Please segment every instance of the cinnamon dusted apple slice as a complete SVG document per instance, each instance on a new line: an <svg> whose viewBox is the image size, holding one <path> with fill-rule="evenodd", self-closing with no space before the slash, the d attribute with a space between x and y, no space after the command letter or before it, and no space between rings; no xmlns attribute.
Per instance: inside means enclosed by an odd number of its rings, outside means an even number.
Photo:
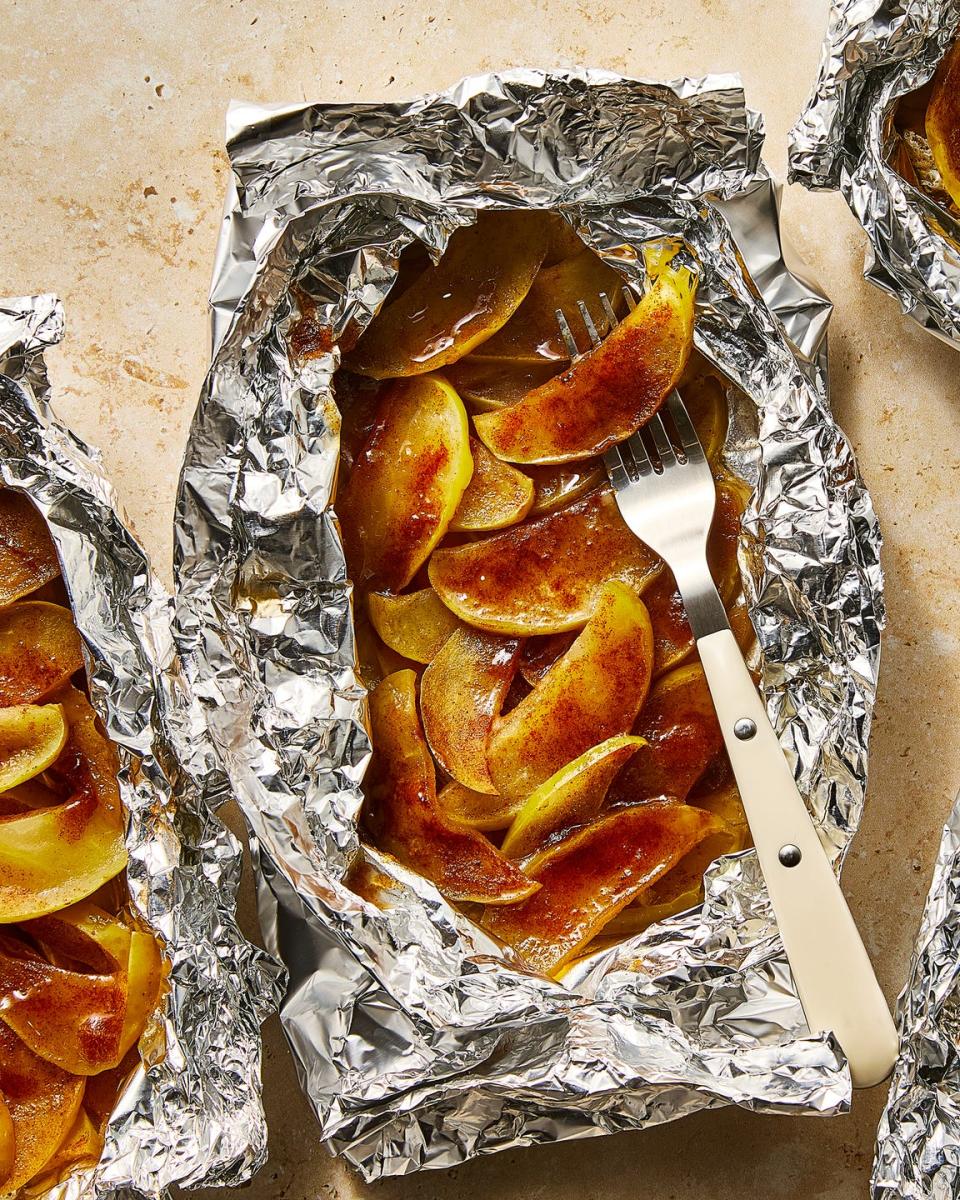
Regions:
<svg viewBox="0 0 960 1200"><path fill-rule="evenodd" d="M663 567L662 561L631 533L623 521L611 492L605 487L562 510L471 543L434 551L429 564L430 581L444 603L463 621L490 632L524 636L556 633L582 626L591 615L605 581L618 579L638 594Z"/></svg>
<svg viewBox="0 0 960 1200"><path fill-rule="evenodd" d="M5 1179L0 1179L0 1198L17 1198L21 1190L47 1163L72 1127L81 1106L85 1080L68 1073L38 1057L11 1031L0 1021L0 1099L4 1102L13 1126L15 1156L12 1169Z"/></svg>
<svg viewBox="0 0 960 1200"><path fill-rule="evenodd" d="M64 803L0 819L0 924L25 920L61 909L89 895L124 868L127 858L124 842L124 819L116 777L118 766L115 749L97 730L95 715L85 696L69 687L54 696L66 715L68 734L66 745L47 773L52 782L70 796Z"/></svg>
<svg viewBox="0 0 960 1200"><path fill-rule="evenodd" d="M465 787L453 779L441 789L437 801L444 814L456 823L484 831L493 831L508 828L520 809L520 802L493 794L477 792Z"/></svg>
<svg viewBox="0 0 960 1200"><path fill-rule="evenodd" d="M30 1180L30 1196L43 1196L64 1178L67 1172L73 1172L85 1167L95 1166L100 1158L104 1139L82 1106L74 1122L52 1156L44 1165L39 1175Z"/></svg>
<svg viewBox="0 0 960 1200"><path fill-rule="evenodd" d="M645 297L596 350L575 360L570 368L530 393L512 407L476 416L476 433L497 457L515 463L557 463L593 457L632 434L655 414L683 371L692 343L695 279L683 265L663 267Z"/></svg>
<svg viewBox="0 0 960 1200"><path fill-rule="evenodd" d="M737 785L733 779L729 779L716 789L705 794L691 797L689 803L712 813L722 819L734 839L734 843L729 852L740 851L752 844L752 837Z"/></svg>
<svg viewBox="0 0 960 1200"><path fill-rule="evenodd" d="M441 811L436 794L435 770L422 731L416 708L416 680L413 671L402 671L387 677L369 697L373 754L364 782L364 823L375 845L432 881L445 896L454 901L472 901L494 905L510 904L531 894L537 887L480 833L451 820Z"/></svg>
<svg viewBox="0 0 960 1200"><path fill-rule="evenodd" d="M382 641L399 655L418 663L426 664L434 658L451 634L461 627L461 622L443 603L432 588L428 587L414 592L398 596L371 592L366 599L371 623Z"/></svg>
<svg viewBox="0 0 960 1200"><path fill-rule="evenodd" d="M642 739L620 734L594 747L563 767L530 794L510 826L501 845L501 852L511 859L522 860L541 848L556 834L587 822L597 815L601 808L610 784L618 772L643 743Z"/></svg>
<svg viewBox="0 0 960 1200"><path fill-rule="evenodd" d="M575 630L543 637L529 638L524 641L519 662L519 670L523 678L532 688L544 677L549 670L570 648L577 636Z"/></svg>
<svg viewBox="0 0 960 1200"><path fill-rule="evenodd" d="M373 429L348 478L337 505L350 577L359 587L396 592L407 585L447 529L473 473L466 413L457 394L440 375L395 382L384 390Z"/></svg>
<svg viewBox="0 0 960 1200"><path fill-rule="evenodd" d="M42 516L24 494L0 488L0 605L6 605L36 590L57 577L60 571L58 557L48 530Z"/></svg>
<svg viewBox="0 0 960 1200"><path fill-rule="evenodd" d="M525 299L507 324L474 352L476 359L500 359L527 364L536 364L545 360L555 362L558 367L569 360L569 354L559 330L556 314L558 309L567 312L576 311L578 301L583 300L601 337L609 332L609 322L599 298L600 293L605 293L612 306L617 307L622 291L622 280L617 272L590 250L584 249L581 253L539 271Z"/></svg>
<svg viewBox="0 0 960 1200"><path fill-rule="evenodd" d="M489 214L482 211L473 225L454 231L440 262L422 272L394 302L388 303L370 324L354 350L344 358L349 370L379 379L423 374L454 362L491 337L509 320L528 292L548 247L545 226L536 213L516 212Z"/></svg>
<svg viewBox="0 0 960 1200"><path fill-rule="evenodd" d="M675 669L661 677L654 685L634 729L647 743L624 769L611 788L612 799L632 802L663 795L683 801L723 746L722 735L702 667L698 661Z"/></svg>
<svg viewBox="0 0 960 1200"><path fill-rule="evenodd" d="M931 96L927 107L925 123L926 134L934 160L946 190L955 204L960 205L960 41L957 41L942 61L935 76Z"/></svg>
<svg viewBox="0 0 960 1200"><path fill-rule="evenodd" d="M540 467L531 465L526 472L533 481L535 491L533 504L530 510L530 516L537 516L554 511L576 500L600 484L604 478L603 466L589 461L583 463Z"/></svg>
<svg viewBox="0 0 960 1200"><path fill-rule="evenodd" d="M534 484L524 473L494 457L481 442L471 436L470 450L473 461L473 474L449 526L451 532L469 532L499 529L515 524L526 516L534 500Z"/></svg>
<svg viewBox="0 0 960 1200"><path fill-rule="evenodd" d="M68 734L63 709L57 704L39 706L22 705L0 708L0 793L16 787L40 774L56 760L64 746Z"/></svg>
<svg viewBox="0 0 960 1200"><path fill-rule="evenodd" d="M491 794L496 792L487 764L487 747L491 731L517 669L520 641L461 627L449 638L423 674L420 691L420 706L425 736L438 764L447 774L472 791Z"/></svg>
<svg viewBox="0 0 960 1200"><path fill-rule="evenodd" d="M70 611L63 606L39 601L25 601L0 611L0 705L30 704L42 698L68 681L83 665L81 642Z"/></svg>
<svg viewBox="0 0 960 1200"><path fill-rule="evenodd" d="M0 1188L2 1188L5 1182L13 1172L16 1155L15 1135L13 1123L8 1106L0 1094Z"/></svg>
<svg viewBox="0 0 960 1200"><path fill-rule="evenodd" d="M712 815L685 805L665 801L618 809L537 854L525 866L526 873L541 886L539 891L517 904L488 911L482 920L485 928L515 948L530 966L547 974L555 971L570 959L618 913L720 825Z"/></svg>
<svg viewBox="0 0 960 1200"><path fill-rule="evenodd" d="M647 695L653 662L652 632L646 608L633 591L616 581L604 585L594 613L570 649L519 704L495 723L487 751L488 768L497 793L512 798L526 796L567 763L608 738L630 731Z"/></svg>

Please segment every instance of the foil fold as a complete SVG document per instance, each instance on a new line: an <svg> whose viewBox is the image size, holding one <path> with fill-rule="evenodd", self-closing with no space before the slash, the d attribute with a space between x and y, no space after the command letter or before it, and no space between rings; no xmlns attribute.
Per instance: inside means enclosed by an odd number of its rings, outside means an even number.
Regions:
<svg viewBox="0 0 960 1200"><path fill-rule="evenodd" d="M144 1059L112 1113L99 1166L73 1175L47 1194L60 1200L166 1196L169 1185L237 1184L249 1178L265 1158L266 1131L260 1096L260 1024L279 1002L279 969L269 956L245 940L234 919L242 848L214 814L214 806L226 796L199 709L189 695L171 636L171 600L154 581L145 554L129 530L93 452L58 422L50 407L44 352L62 339L64 320L60 300L48 295L0 301L0 472L4 486L25 491L45 518L57 548L76 623L85 641L92 701L121 758L120 789L128 815L128 880L133 906L160 937L171 971L156 1026L145 1042Z"/></svg>
<svg viewBox="0 0 960 1200"><path fill-rule="evenodd" d="M432 885L381 854L369 854L391 884L383 907L367 904L342 883L358 847L356 821L369 749L363 690L355 676L350 590L331 501L337 471L339 418L331 385L342 340L367 323L388 293L402 248L418 238L436 259L452 230L486 207L548 207L562 212L589 245L637 280L643 256L623 252L661 235L681 237L700 268L695 344L733 381L727 462L755 488L743 527L740 565L759 641L767 707L837 867L861 816L883 613L878 524L848 443L832 420L825 385L827 300L787 268L779 236L777 194L761 161L762 125L730 75L655 84L596 71L514 71L468 78L447 91L402 103L231 108L227 141L233 168L211 290L213 357L188 440L175 520L176 641L252 838L264 935L291 972L281 1020L326 1145L370 1179L455 1164L503 1148L640 1128L727 1102L766 1112L832 1114L849 1105L850 1076L833 1037L809 1035L753 852L721 860L709 872L706 903L572 970L562 985L534 975L444 901ZM330 351L297 363L287 343L304 292L331 333Z"/></svg>
<svg viewBox="0 0 960 1200"><path fill-rule="evenodd" d="M891 119L897 100L927 83L960 31L960 4L955 0L832 0L829 23L822 47L817 80L805 108L790 133L789 179L815 190L840 190L870 241L863 275L870 281L897 298L904 312L941 339L960 347L960 221L954 213L903 178L894 165L901 141Z"/></svg>

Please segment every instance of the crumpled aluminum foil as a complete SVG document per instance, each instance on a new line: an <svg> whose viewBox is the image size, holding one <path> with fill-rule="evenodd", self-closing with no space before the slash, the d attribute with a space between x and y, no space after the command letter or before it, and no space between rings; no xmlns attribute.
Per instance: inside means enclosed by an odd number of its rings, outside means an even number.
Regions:
<svg viewBox="0 0 960 1200"><path fill-rule="evenodd" d="M895 296L906 314L945 341L960 346L960 223L955 214L901 177L893 164L900 140L890 118L899 98L927 84L960 30L959 0L833 0L816 83L810 99L790 135L789 178L811 189L840 190L870 239L864 277Z"/></svg>
<svg viewBox="0 0 960 1200"><path fill-rule="evenodd" d="M534 975L445 902L430 883L373 851L394 888L384 909L360 900L341 880L356 851L360 782L369 754L363 691L355 677L350 591L330 497L337 469L339 421L331 389L338 349L300 365L287 352L299 291L309 293L336 340L371 318L388 292L401 248L417 238L439 256L450 232L484 206L557 207L602 255L665 234L681 236L702 267L695 341L745 393L734 409L727 457L757 488L744 523L742 555L769 711L837 865L861 815L883 612L879 528L848 443L833 421L825 394L823 334L830 305L786 268L780 246L776 194L759 159L763 130L734 76L651 84L596 71L515 71L466 79L447 92L397 104L233 107L227 123L233 172L212 286L213 360L190 434L176 517L177 624L175 638L252 834L264 934L291 971L281 1018L327 1148L343 1155L368 1179L446 1166L499 1149L647 1126L726 1102L770 1112L838 1113L850 1102L849 1072L832 1037L809 1036L753 853L722 861L711 870L706 904L592 960L562 985ZM643 266L622 256L615 265L635 279ZM767 304L746 276L730 228Z"/></svg>
<svg viewBox="0 0 960 1200"><path fill-rule="evenodd" d="M93 452L58 423L51 410L43 353L63 337L63 312L59 299L43 295L0 302L0 472L4 486L26 491L46 519L60 557L77 624L85 641L93 702L121 756L120 794L129 813L127 874L133 903L146 921L161 935L170 967L169 990L146 1060L128 1085L111 1118L99 1167L76 1174L47 1194L60 1200L165 1196L167 1185L234 1184L247 1180L265 1159L266 1130L260 1097L260 1024L279 1002L279 967L261 950L246 941L236 925L235 906L242 847L214 815L211 806L223 798L220 779L207 769L212 757L201 714L189 696L171 638L171 601L153 580L145 554L126 526Z"/></svg>
<svg viewBox="0 0 960 1200"><path fill-rule="evenodd" d="M906 987L900 997L898 1015L901 1037L901 1055L892 1079L887 1105L881 1120L872 1178L872 1200L949 1200L960 1195L960 797L945 826Z"/></svg>

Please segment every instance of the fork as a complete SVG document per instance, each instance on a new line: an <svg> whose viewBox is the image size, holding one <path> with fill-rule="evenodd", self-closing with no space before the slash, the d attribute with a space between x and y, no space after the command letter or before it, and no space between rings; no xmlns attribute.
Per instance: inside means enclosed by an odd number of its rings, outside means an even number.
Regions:
<svg viewBox="0 0 960 1200"><path fill-rule="evenodd" d="M706 548L716 502L715 481L695 429L677 391L665 401L673 431L658 412L646 425L646 440L639 432L607 452L603 458L622 518L634 534L656 552L672 569L696 643L807 1023L813 1033L833 1031L847 1058L854 1087L870 1087L889 1076L899 1051L896 1028L846 901L732 632L707 563ZM581 354L565 314L556 310L561 334L574 360ZM578 301L579 313L594 349L601 341L586 304ZM598 297L610 329L618 320L606 295Z"/></svg>

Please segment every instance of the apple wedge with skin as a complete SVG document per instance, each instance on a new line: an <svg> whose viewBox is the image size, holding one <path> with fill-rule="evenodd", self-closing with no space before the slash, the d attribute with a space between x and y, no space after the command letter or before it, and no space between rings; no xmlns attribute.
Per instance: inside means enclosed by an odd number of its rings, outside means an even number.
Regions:
<svg viewBox="0 0 960 1200"><path fill-rule="evenodd" d="M487 763L496 793L511 798L525 797L567 763L608 738L630 731L646 699L653 663L652 631L646 607L636 594L619 582L610 582L602 590L595 611L569 650L523 700L495 723L487 749Z"/></svg>
<svg viewBox="0 0 960 1200"><path fill-rule="evenodd" d="M494 457L481 442L471 436L470 447L473 464L473 474L449 526L450 532L474 532L499 529L515 524L526 516L534 501L534 484L524 473Z"/></svg>
<svg viewBox="0 0 960 1200"><path fill-rule="evenodd" d="M588 460L582 463L551 466L530 466L526 472L533 481L535 491L533 504L530 510L530 516L537 516L555 511L575 501L600 484L605 477L602 465Z"/></svg>
<svg viewBox="0 0 960 1200"><path fill-rule="evenodd" d="M592 748L562 768L532 792L509 827L500 848L507 857L521 861L538 851L554 835L591 820L600 811L610 784L618 772L644 742L641 738L620 734Z"/></svg>
<svg viewBox="0 0 960 1200"><path fill-rule="evenodd" d="M433 375L395 382L384 390L370 436L353 466L334 508L340 521L349 573L354 583L362 589L397 592L407 585L447 530L473 473L466 412L458 395L442 376Z"/></svg>
<svg viewBox="0 0 960 1200"><path fill-rule="evenodd" d="M445 815L458 824L487 832L505 829L512 823L520 808L521 802L494 794L477 792L465 787L453 779L441 789L437 801Z"/></svg>
<svg viewBox="0 0 960 1200"><path fill-rule="evenodd" d="M960 41L957 41L938 67L926 113L925 124L926 137L945 188L956 205L960 206Z"/></svg>
<svg viewBox="0 0 960 1200"><path fill-rule="evenodd" d="M562 510L463 545L435 550L429 562L429 580L444 603L463 621L489 632L518 636L552 634L582 627L592 613L605 582L617 579L639 594L663 568L663 562L625 526L611 491L604 487Z"/></svg>
<svg viewBox="0 0 960 1200"><path fill-rule="evenodd" d="M481 211L475 224L454 231L440 262L425 269L393 303L387 302L343 362L349 371L379 379L420 375L454 362L494 335L513 315L529 291L548 247L548 233L537 213L518 212L489 214Z"/></svg>
<svg viewBox="0 0 960 1200"><path fill-rule="evenodd" d="M646 295L597 349L575 360L570 367L508 408L475 416L475 427L479 437L497 457L509 462L546 464L567 462L595 456L630 436L653 416L680 378L692 345L695 279L685 266L667 266L660 271Z"/></svg>
<svg viewBox="0 0 960 1200"><path fill-rule="evenodd" d="M392 650L403 657L422 664L430 663L450 636L462 626L460 621L443 603L432 588L428 587L399 596L374 592L367 595L367 608L371 624L382 641Z"/></svg>
<svg viewBox="0 0 960 1200"><path fill-rule="evenodd" d="M0 489L0 605L8 605L57 578L60 572L58 556L43 517L26 495L12 490Z"/></svg>
<svg viewBox="0 0 960 1200"><path fill-rule="evenodd" d="M529 896L538 887L476 830L455 823L441 811L436 793L435 769L417 716L416 677L412 671L401 671L384 679L369 698L373 753L363 785L365 796L363 823L374 844L431 881L449 899L460 902L478 902L493 905L510 904Z"/></svg>
<svg viewBox="0 0 960 1200"><path fill-rule="evenodd" d="M84 664L81 640L69 610L61 605L39 601L23 601L5 609L0 609L0 705L32 704L67 682Z"/></svg>
<svg viewBox="0 0 960 1200"><path fill-rule="evenodd" d="M541 886L537 892L518 904L486 911L481 924L490 932L513 947L531 967L547 974L555 972L579 952L613 917L669 870L699 842L717 830L721 823L710 813L674 802L655 802L616 809L532 857L525 865L525 872Z"/></svg>
<svg viewBox="0 0 960 1200"><path fill-rule="evenodd" d="M518 640L463 627L452 635L424 671L420 688L420 707L425 737L437 763L445 773L472 791L494 795L498 790L492 781L487 762L487 748L492 728L516 673L520 644Z"/></svg>

